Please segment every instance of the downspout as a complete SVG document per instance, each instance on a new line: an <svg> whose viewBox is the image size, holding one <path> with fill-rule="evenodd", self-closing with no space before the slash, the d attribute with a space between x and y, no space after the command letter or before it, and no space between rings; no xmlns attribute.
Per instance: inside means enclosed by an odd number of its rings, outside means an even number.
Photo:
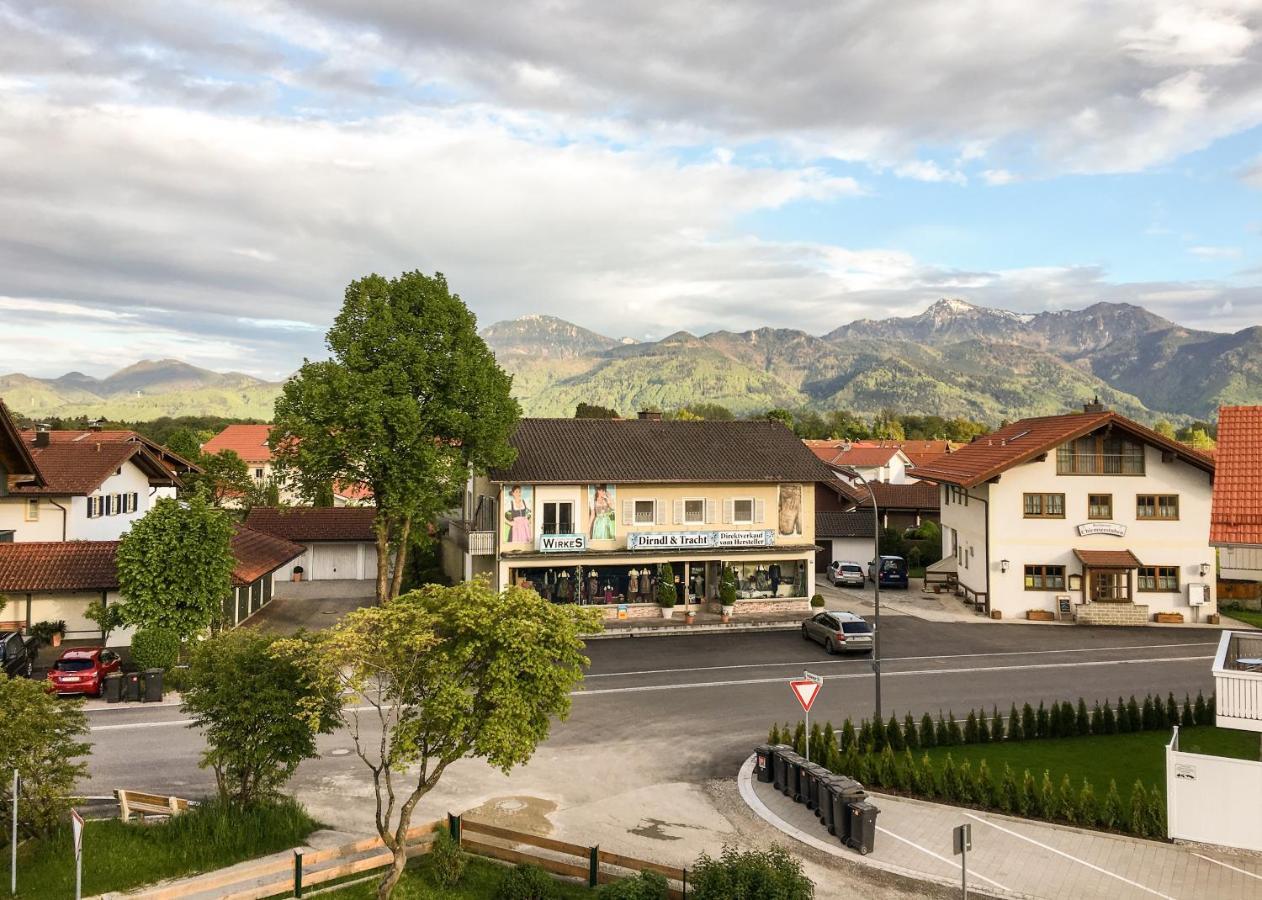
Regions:
<svg viewBox="0 0 1262 900"><path fill-rule="evenodd" d="M988 500L980 497L974 498L983 504L985 508L984 519L984 542L985 564L985 586L986 600L984 614L989 616L991 609L991 567L989 533L989 507Z"/></svg>
<svg viewBox="0 0 1262 900"><path fill-rule="evenodd" d="M50 499L49 502L60 510L62 514L62 535L61 539L64 543L67 539L67 521L68 513L67 509L60 504L55 499Z"/></svg>

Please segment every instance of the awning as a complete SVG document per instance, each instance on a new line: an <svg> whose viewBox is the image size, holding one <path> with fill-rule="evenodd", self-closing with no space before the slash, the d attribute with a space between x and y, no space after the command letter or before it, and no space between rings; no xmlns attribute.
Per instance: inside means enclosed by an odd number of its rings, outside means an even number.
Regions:
<svg viewBox="0 0 1262 900"><path fill-rule="evenodd" d="M1074 554L1085 567L1096 568L1133 569L1142 565L1130 550L1089 550L1075 549Z"/></svg>

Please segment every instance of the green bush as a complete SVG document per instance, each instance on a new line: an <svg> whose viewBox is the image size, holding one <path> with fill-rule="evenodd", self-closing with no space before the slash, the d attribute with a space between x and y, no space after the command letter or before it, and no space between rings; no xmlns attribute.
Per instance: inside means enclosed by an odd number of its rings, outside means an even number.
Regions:
<svg viewBox="0 0 1262 900"><path fill-rule="evenodd" d="M677 599L674 571L670 563L664 563L659 566L658 574L657 599L658 607L672 608L676 605Z"/></svg>
<svg viewBox="0 0 1262 900"><path fill-rule="evenodd" d="M974 744L979 742L979 736L977 718L974 711L970 710L965 723L963 731L963 742L969 744Z"/></svg>
<svg viewBox="0 0 1262 900"><path fill-rule="evenodd" d="M1019 714L1014 703L1010 710L1008 724L1007 739L1011 741L1020 741L1024 739L1023 714Z"/></svg>
<svg viewBox="0 0 1262 900"><path fill-rule="evenodd" d="M655 872L645 871L633 877L618 880L601 888L598 895L603 900L666 900L669 896L669 884L665 877Z"/></svg>
<svg viewBox="0 0 1262 900"><path fill-rule="evenodd" d="M1126 714L1128 721L1128 730L1131 732L1138 732L1143 730L1144 724L1141 709L1134 696L1132 695L1129 700L1126 707Z"/></svg>
<svg viewBox="0 0 1262 900"><path fill-rule="evenodd" d="M1014 772L1009 764L1005 763L998 789L998 806L1001 811L1007 813L1017 812L1021 806L1021 789Z"/></svg>
<svg viewBox="0 0 1262 900"><path fill-rule="evenodd" d="M178 662L181 643L177 634L172 630L161 628L149 628L137 631L133 637L130 651L133 664L142 672L151 668L170 669Z"/></svg>
<svg viewBox="0 0 1262 900"><path fill-rule="evenodd" d="M1147 825L1148 800L1147 791L1142 781L1136 780L1131 792L1128 824L1132 832L1141 836L1149 836Z"/></svg>
<svg viewBox="0 0 1262 900"><path fill-rule="evenodd" d="M856 744L856 735L854 727L850 719L848 717L843 724L840 741L840 750L844 753L854 748Z"/></svg>
<svg viewBox="0 0 1262 900"><path fill-rule="evenodd" d="M950 746L950 741L948 727L944 718L941 709L935 725L935 736L934 741L936 746Z"/></svg>
<svg viewBox="0 0 1262 900"><path fill-rule="evenodd" d="M719 591L720 603L724 606L734 606L737 598L737 579L734 571L731 566L725 566L722 572L720 580Z"/></svg>
<svg viewBox="0 0 1262 900"><path fill-rule="evenodd" d="M1122 800L1115 781L1111 779L1108 790L1100 804L1096 821L1099 826L1106 829L1113 829L1123 827L1123 811Z"/></svg>
<svg viewBox="0 0 1262 900"><path fill-rule="evenodd" d="M529 864L521 864L506 871L498 886L495 896L497 900L553 900L559 893L555 880L546 872L537 866Z"/></svg>
<svg viewBox="0 0 1262 900"><path fill-rule="evenodd" d="M1023 705L1021 716L1021 729L1024 739L1030 740L1035 739L1038 735L1036 716L1033 708L1028 702Z"/></svg>
<svg viewBox="0 0 1262 900"><path fill-rule="evenodd" d="M1105 730L1104 717L1099 701L1097 699L1092 710L1090 722L1090 733L1094 735L1106 734Z"/></svg>
<svg viewBox="0 0 1262 900"><path fill-rule="evenodd" d="M825 607L825 599L822 594L816 593L811 597L810 604L812 608L819 609Z"/></svg>
<svg viewBox="0 0 1262 900"><path fill-rule="evenodd" d="M1179 707L1171 691L1168 695L1165 706L1165 717L1167 727L1171 727L1179 724Z"/></svg>
<svg viewBox="0 0 1262 900"><path fill-rule="evenodd" d="M458 843L444 824L436 829L429 856L431 861L433 876L440 887L451 888L460 882L468 862L468 857L460 848Z"/></svg>
<svg viewBox="0 0 1262 900"><path fill-rule="evenodd" d="M1093 786L1085 777L1076 799L1079 821L1086 826L1091 826L1097 824L1099 816L1098 804Z"/></svg>
<svg viewBox="0 0 1262 900"><path fill-rule="evenodd" d="M34 638L42 645L50 645L54 634L59 634L64 637L66 626L64 620L44 621L34 623L28 630L29 635Z"/></svg>
<svg viewBox="0 0 1262 900"><path fill-rule="evenodd" d="M1077 824L1080 820L1078 798L1078 793L1073 788L1069 775L1065 773L1062 777L1058 791L1057 803L1058 809L1058 816L1071 824Z"/></svg>
<svg viewBox="0 0 1262 900"><path fill-rule="evenodd" d="M936 744L936 740L934 724L931 715L926 712L922 716L919 728L919 742L922 748L933 748Z"/></svg>
<svg viewBox="0 0 1262 900"><path fill-rule="evenodd" d="M1106 703L1103 708L1102 720L1103 734L1119 734L1119 723L1115 714L1111 706Z"/></svg>
<svg viewBox="0 0 1262 900"><path fill-rule="evenodd" d="M880 718L875 718L871 726L871 738L873 749L879 752L887 746L888 740L885 724Z"/></svg>
<svg viewBox="0 0 1262 900"><path fill-rule="evenodd" d="M984 711L979 711L976 723L976 742L981 743L989 743L991 738L989 724Z"/></svg>
<svg viewBox="0 0 1262 900"><path fill-rule="evenodd" d="M1080 698L1078 704L1075 716L1075 722L1076 732L1080 735L1086 735L1091 734L1090 719L1084 699Z"/></svg>
<svg viewBox="0 0 1262 900"><path fill-rule="evenodd" d="M1195 723L1191 701L1187 694L1185 694L1185 700L1181 710L1180 719L1179 724L1184 727L1192 727Z"/></svg>
<svg viewBox="0 0 1262 900"><path fill-rule="evenodd" d="M903 741L906 748L910 750L914 750L919 749L919 740L914 717L908 712L905 716L902 727L903 731Z"/></svg>
<svg viewBox="0 0 1262 900"><path fill-rule="evenodd" d="M690 897L696 900L764 900L769 897L778 900L810 900L814 895L814 884L803 874L801 862L790 855L786 849L778 845L764 851L738 851L735 847L725 846L718 860L703 853L690 873Z"/></svg>
<svg viewBox="0 0 1262 900"><path fill-rule="evenodd" d="M1198 691L1198 695L1193 708L1193 717L1195 725L1213 724L1210 720L1206 703L1202 693Z"/></svg>
<svg viewBox="0 0 1262 900"><path fill-rule="evenodd" d="M996 705L993 710L990 733L991 740L996 742L1004 740L1004 723Z"/></svg>
<svg viewBox="0 0 1262 900"><path fill-rule="evenodd" d="M1043 702L1041 700L1037 711L1035 736L1039 738L1046 738L1050 736L1050 716L1048 711ZM1030 736L1027 731L1027 738Z"/></svg>
<svg viewBox="0 0 1262 900"><path fill-rule="evenodd" d="M948 715L947 729L948 743L951 746L959 746L964 743L964 739L962 731L959 724L955 718L952 709Z"/></svg>
<svg viewBox="0 0 1262 900"><path fill-rule="evenodd" d="M902 730L895 714L891 714L890 719L886 726L886 734L887 746L896 751L900 751L906 748L906 744Z"/></svg>

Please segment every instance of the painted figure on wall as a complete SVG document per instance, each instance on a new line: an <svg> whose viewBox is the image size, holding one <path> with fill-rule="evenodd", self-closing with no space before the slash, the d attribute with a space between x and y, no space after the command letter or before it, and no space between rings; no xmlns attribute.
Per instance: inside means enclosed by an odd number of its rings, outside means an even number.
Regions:
<svg viewBox="0 0 1262 900"><path fill-rule="evenodd" d="M532 512L532 500L533 490L530 486L514 485L505 488L503 505L506 530L504 539L505 543L533 543Z"/></svg>
<svg viewBox="0 0 1262 900"><path fill-rule="evenodd" d="M802 535L802 486L796 484L788 485L780 485L779 494L779 508L778 512L779 534L784 535Z"/></svg>
<svg viewBox="0 0 1262 900"><path fill-rule="evenodd" d="M588 490L588 501L589 515L588 534L593 541L614 540L616 536L615 497L615 487L607 485L589 485Z"/></svg>

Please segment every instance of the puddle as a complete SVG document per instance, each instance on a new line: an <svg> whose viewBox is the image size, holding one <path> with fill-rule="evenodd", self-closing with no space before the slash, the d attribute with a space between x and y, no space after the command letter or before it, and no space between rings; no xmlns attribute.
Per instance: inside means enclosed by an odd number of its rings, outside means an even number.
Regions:
<svg viewBox="0 0 1262 900"><path fill-rule="evenodd" d="M513 795L504 797L493 798L479 806L465 811L462 816L478 821L539 835L549 835L553 830L553 826L548 817L557 809L557 804L552 801L525 795Z"/></svg>
<svg viewBox="0 0 1262 900"><path fill-rule="evenodd" d="M670 822L651 818L641 819L640 825L628 830L630 834L654 840L669 841L676 841L684 839L682 835L669 833L667 829L686 829L697 830L699 826Z"/></svg>

